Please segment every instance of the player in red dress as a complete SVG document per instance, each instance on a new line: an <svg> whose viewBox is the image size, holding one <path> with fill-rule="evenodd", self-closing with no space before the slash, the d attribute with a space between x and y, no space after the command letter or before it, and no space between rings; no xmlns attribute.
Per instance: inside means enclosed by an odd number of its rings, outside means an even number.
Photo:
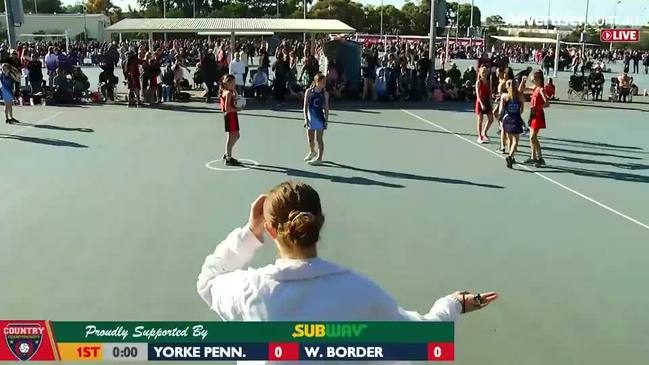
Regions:
<svg viewBox="0 0 649 365"><path fill-rule="evenodd" d="M235 144L240 138L238 114L235 101L236 99L236 92L235 77L230 74L224 76L221 83L220 98L220 102L221 110L224 114L224 121L225 131L227 134L225 152L223 159L226 165L233 166L237 166L241 163L236 159L232 157L232 151Z"/></svg>
<svg viewBox="0 0 649 365"><path fill-rule="evenodd" d="M493 122L493 117L491 97L491 91L488 79L488 72L486 67L480 67L478 75L478 80L476 84L476 97L475 110L477 121L477 142L481 144L489 141L486 133L488 129ZM487 124L483 125L483 116L487 115Z"/></svg>
<svg viewBox="0 0 649 365"><path fill-rule="evenodd" d="M544 78L542 70L538 70L533 73L534 88L527 88L525 84L528 78L523 77L521 85L521 89L526 89L532 91L530 106L530 117L529 121L530 131L530 140L531 158L526 161L526 163L533 163L537 168L546 164L542 156L541 146L538 137L540 130L546 128L546 121L544 109L549 106L549 100L544 89Z"/></svg>

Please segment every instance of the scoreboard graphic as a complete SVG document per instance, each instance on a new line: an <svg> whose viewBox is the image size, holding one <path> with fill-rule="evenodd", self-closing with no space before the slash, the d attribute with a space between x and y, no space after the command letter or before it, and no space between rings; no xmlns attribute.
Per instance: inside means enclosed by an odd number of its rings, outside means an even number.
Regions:
<svg viewBox="0 0 649 365"><path fill-rule="evenodd" d="M220 361L242 360L295 361L301 360L336 361L454 361L454 324L450 322L101 322L26 320L8 321L0 320L0 326L4 339L0 339L0 361L166 361L187 360Z"/></svg>

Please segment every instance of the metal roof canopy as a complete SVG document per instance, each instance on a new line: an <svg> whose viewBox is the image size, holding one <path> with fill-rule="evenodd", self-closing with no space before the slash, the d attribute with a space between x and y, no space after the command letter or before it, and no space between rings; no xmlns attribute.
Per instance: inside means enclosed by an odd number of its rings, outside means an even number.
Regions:
<svg viewBox="0 0 649 365"><path fill-rule="evenodd" d="M251 31L236 31L238 32L234 32L236 36L271 36L275 34L274 32ZM210 31L208 32L199 32L196 34L201 35L214 35L218 36L231 35L232 32L218 31Z"/></svg>
<svg viewBox="0 0 649 365"><path fill-rule="evenodd" d="M493 36L491 37L500 40L504 42L527 43L554 43L558 40L554 39L548 38L520 37L497 36ZM574 42L560 41L561 44L574 45L582 45L596 47L601 47L601 45L590 43Z"/></svg>
<svg viewBox="0 0 649 365"><path fill-rule="evenodd" d="M192 33L216 31L226 32L257 31L288 33L350 33L356 30L339 20L331 19L282 19L260 18L127 18L104 29L108 32L139 32L158 33L162 32L177 33Z"/></svg>
<svg viewBox="0 0 649 365"><path fill-rule="evenodd" d="M555 39L549 38L522 37L500 36L493 36L491 37L504 42L527 43L554 43L558 40Z"/></svg>

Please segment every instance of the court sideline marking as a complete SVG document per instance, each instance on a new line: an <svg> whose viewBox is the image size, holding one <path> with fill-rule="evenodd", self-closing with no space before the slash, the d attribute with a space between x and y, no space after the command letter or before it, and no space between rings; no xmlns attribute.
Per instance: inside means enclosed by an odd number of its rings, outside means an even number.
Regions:
<svg viewBox="0 0 649 365"><path fill-rule="evenodd" d="M64 113L63 111L59 111L50 116L43 118L40 119L34 122L27 122L33 125L29 125L18 128L18 129L11 133L7 134L7 136L16 136L21 132L34 127L34 125L44 122L49 121L47 120L53 119L59 116Z"/></svg>
<svg viewBox="0 0 649 365"><path fill-rule="evenodd" d="M562 188L596 205L606 210L648 230L649 230L649 225L629 216L610 207L557 181L525 165L517 164L526 170L540 177L545 180ZM446 128L428 120L405 109L399 109L403 112L428 124L443 131L453 135L458 138L464 141L482 149L492 154L501 159L506 159L502 155L462 136Z"/></svg>

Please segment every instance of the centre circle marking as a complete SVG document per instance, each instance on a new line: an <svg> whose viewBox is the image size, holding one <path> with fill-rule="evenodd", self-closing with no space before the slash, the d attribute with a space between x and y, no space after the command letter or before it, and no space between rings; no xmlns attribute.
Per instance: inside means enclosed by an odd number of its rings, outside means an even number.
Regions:
<svg viewBox="0 0 649 365"><path fill-rule="evenodd" d="M223 159L214 160L210 161L205 164L205 167L212 170L221 171L241 171L248 170L252 167L258 166L259 162L249 159L241 158L237 160L244 164L243 166L229 166L223 165ZM223 166L221 167L215 166L217 163Z"/></svg>

